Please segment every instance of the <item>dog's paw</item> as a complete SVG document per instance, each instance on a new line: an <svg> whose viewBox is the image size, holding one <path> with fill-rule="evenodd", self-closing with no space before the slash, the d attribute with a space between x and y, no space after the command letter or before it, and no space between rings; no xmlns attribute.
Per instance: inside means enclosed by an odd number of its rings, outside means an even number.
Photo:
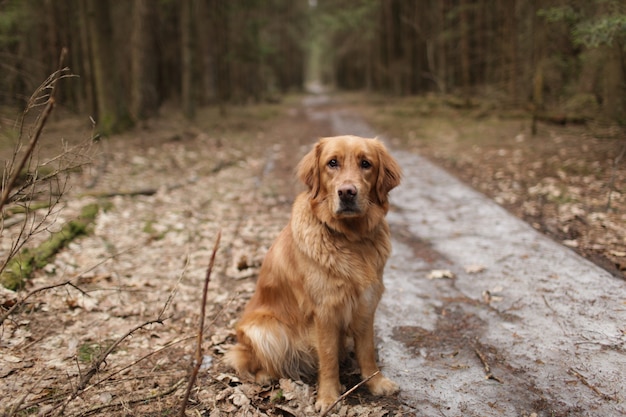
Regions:
<svg viewBox="0 0 626 417"><path fill-rule="evenodd" d="M331 388L321 389L318 393L317 400L315 406L316 411L320 412L324 412L330 408L330 406L336 402L340 395L338 391L344 387L342 386L338 388ZM337 409L339 407L339 403L333 408Z"/></svg>
<svg viewBox="0 0 626 417"><path fill-rule="evenodd" d="M323 397L319 395L315 404L315 410L318 412L326 412L330 407L336 401L337 397L329 397L325 396Z"/></svg>
<svg viewBox="0 0 626 417"><path fill-rule="evenodd" d="M369 390L373 395L380 396L386 396L394 394L398 392L399 388L398 384L383 376L379 376L378 378L374 378L370 381L367 384Z"/></svg>
<svg viewBox="0 0 626 417"><path fill-rule="evenodd" d="M272 384L273 379L271 375L266 371L265 370L261 370L256 372L255 377L255 382L260 385L263 386L267 386Z"/></svg>

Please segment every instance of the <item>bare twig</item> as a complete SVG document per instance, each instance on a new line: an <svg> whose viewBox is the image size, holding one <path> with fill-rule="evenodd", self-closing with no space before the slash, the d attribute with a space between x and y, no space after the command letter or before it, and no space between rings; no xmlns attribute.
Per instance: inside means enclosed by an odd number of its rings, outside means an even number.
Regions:
<svg viewBox="0 0 626 417"><path fill-rule="evenodd" d="M178 290L178 287L186 272L190 262L189 254L187 254L185 258L185 263L183 268L177 280L176 284L170 293L159 314L159 317L162 317L165 313L165 312L171 304Z"/></svg>
<svg viewBox="0 0 626 417"><path fill-rule="evenodd" d="M320 417L326 417L337 404L347 398L350 394L363 385L380 373L380 369L361 381L343 394L321 414Z"/></svg>
<svg viewBox="0 0 626 417"><path fill-rule="evenodd" d="M120 255L120 254L128 252L125 250L119 252L96 263L75 275L71 279L63 281L63 282L42 287L32 290L28 294L18 301L0 316L0 325L18 308L24 304L31 297L41 292L60 287L67 286L73 287L85 296L90 296L73 282L77 280L85 274L93 270L99 266Z"/></svg>
<svg viewBox="0 0 626 417"><path fill-rule="evenodd" d="M107 409L124 406L140 403L145 403L151 401L155 399L162 398L173 393L185 382L183 378L166 390L146 397L137 398L128 400L129 399L125 399L94 407L85 411L80 412L74 415L80 417L91 415L102 411Z"/></svg>
<svg viewBox="0 0 626 417"><path fill-rule="evenodd" d="M475 347L474 350L476 354L480 360L483 365L485 372L485 378L488 379L494 380L498 382L502 383L502 381L492 373L489 365L487 360L485 356L479 349Z"/></svg>
<svg viewBox="0 0 626 417"><path fill-rule="evenodd" d="M197 341L195 363L192 368L188 383L187 389L181 404L179 415L180 417L184 417L189 397L194 385L203 360L202 346L204 325L208 287L216 255L221 237L221 231L219 231L216 240L210 260L204 283L201 307L201 311L197 337Z"/></svg>
<svg viewBox="0 0 626 417"><path fill-rule="evenodd" d="M29 160L38 141L44 126L55 105L55 101L53 97L50 97L48 103L43 111L34 133L22 158L18 163L17 167L13 171L12 175L4 186L2 194L0 197L0 211L4 206L9 199L9 194L14 187L20 174L26 163Z"/></svg>
<svg viewBox="0 0 626 417"><path fill-rule="evenodd" d="M63 415L64 411L68 404L78 396L82 392L83 392L88 385L92 377L97 374L101 366L109 355L117 348L117 346L137 331L154 323L162 324L162 320L160 317L154 320L150 320L136 326L120 337L94 360L86 373L82 375L78 383L64 402L54 407L54 409L58 409L57 414L59 416Z"/></svg>
<svg viewBox="0 0 626 417"><path fill-rule="evenodd" d="M61 283L46 286L30 291L27 295L17 302L10 308L0 316L0 325L2 325L6 318L12 314L15 310L21 306L31 297L37 293L56 288L64 286L70 286L76 289L82 293L88 296L84 291L70 281L69 280Z"/></svg>
<svg viewBox="0 0 626 417"><path fill-rule="evenodd" d="M41 164L37 163L37 169L31 170L35 152L44 128L55 106L55 95L58 88L58 82L62 79L73 76L63 65L67 55L67 49L63 48L59 60L58 70L50 75L35 91L29 99L20 119L16 122L19 126L18 140L12 157L7 161L2 177L0 195L0 211L3 215L0 220L0 236L6 227L11 227L21 223L20 230L13 234L11 245L0 261L0 272L4 270L10 262L30 239L34 235L44 230L55 213L55 208L64 192L67 185L67 180L71 171L86 164L82 161L76 161L79 157L84 159L85 155L73 149L83 149L84 145L73 148L65 148L63 152L48 161ZM24 215L22 219L5 223L4 209L11 203L17 203L24 207ZM32 202L41 192L48 197L47 212L40 216L35 217ZM26 115L33 109L40 106L44 106L30 126L28 133L29 142L23 146ZM52 173L41 175L39 168L49 165L61 160L64 166L55 167ZM47 191L41 188L42 183L48 186ZM24 170L28 172L23 182ZM65 174L65 180L61 179L61 174Z"/></svg>
<svg viewBox="0 0 626 417"><path fill-rule="evenodd" d="M23 194L25 190L31 188L31 195L27 196L32 199L37 194L33 192L32 187L37 183L41 184L42 183L50 182L53 180L59 180L60 174L67 174L90 163L88 162L81 162L74 164L67 164L65 167L56 169L50 174L40 177L36 176L29 180L19 187L15 188L11 201L16 201L17 200L16 196L24 195ZM63 154L56 156L59 158L66 156L68 151L66 150ZM47 162L50 163L54 161L54 159ZM46 166L43 164L39 166ZM56 194L63 194L60 192ZM64 188L63 186L58 188Z"/></svg>
<svg viewBox="0 0 626 417"><path fill-rule="evenodd" d="M155 194L159 192L159 188L150 187L146 188L142 188L134 190L121 190L115 191L93 192L89 192L82 194L85 196L100 198L110 198L120 196L126 197L143 196L150 196ZM168 192L184 187L186 184L194 182L196 180L192 180L181 183L177 183L165 187L165 191Z"/></svg>
<svg viewBox="0 0 626 417"><path fill-rule="evenodd" d="M34 133L31 137L30 141L23 156L19 161L17 167L13 167L12 175L4 186L0 198L0 212L9 199L9 195L26 163L31 157L37 143L49 116L54 108L56 102L54 95L56 91L56 82L61 79L66 71L63 67L63 63L68 52L66 48L63 48L59 60L59 70L52 74L41 87L46 88L50 88L50 92L47 99L46 106L38 118ZM31 103L29 103L29 108L34 106L33 101L33 97L42 89L39 89L31 98Z"/></svg>
<svg viewBox="0 0 626 417"><path fill-rule="evenodd" d="M618 401L616 397L605 394L601 392L598 388L594 386L590 383L588 381L584 376L574 369L570 368L567 373L569 373L577 378L581 381L581 383L588 387L595 393L605 400Z"/></svg>
<svg viewBox="0 0 626 417"><path fill-rule="evenodd" d="M124 366L114 371L83 390L83 393L88 391L109 380L146 359L171 347L197 337L193 335L192 336L188 336L171 340L159 348L152 351ZM227 302L227 303L216 315L210 323L205 326L205 329L214 324L218 317L222 314L225 309L235 298L235 296Z"/></svg>
<svg viewBox="0 0 626 417"><path fill-rule="evenodd" d="M29 389L27 389L25 393L20 398L13 406L10 411L5 415L9 416L14 416L18 410L19 410L22 405L27 397L29 396L44 378L47 375L43 374L42 374Z"/></svg>

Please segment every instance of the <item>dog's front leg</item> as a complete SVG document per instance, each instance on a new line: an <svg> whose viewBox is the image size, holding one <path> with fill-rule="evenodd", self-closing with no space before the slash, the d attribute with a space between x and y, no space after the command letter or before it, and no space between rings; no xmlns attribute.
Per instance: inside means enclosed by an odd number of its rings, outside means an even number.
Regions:
<svg viewBox="0 0 626 417"><path fill-rule="evenodd" d="M376 362L376 358L374 340L374 309L368 308L368 305L361 309L361 313L351 329L354 337L356 358L359 365L362 377L364 379L378 372L380 372L370 379L366 384L371 393L375 395L390 395L396 393L399 389L398 385L381 374Z"/></svg>
<svg viewBox="0 0 626 417"><path fill-rule="evenodd" d="M316 317L315 322L317 351L319 363L318 380L318 394L315 406L318 411L325 410L336 401L340 394L339 367L340 335L341 331L337 322L336 317Z"/></svg>

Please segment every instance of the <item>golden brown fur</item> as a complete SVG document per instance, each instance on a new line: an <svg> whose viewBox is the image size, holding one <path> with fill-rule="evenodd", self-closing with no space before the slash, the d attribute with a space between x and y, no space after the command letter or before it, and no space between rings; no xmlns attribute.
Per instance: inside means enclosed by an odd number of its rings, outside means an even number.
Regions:
<svg viewBox="0 0 626 417"><path fill-rule="evenodd" d="M226 360L239 374L253 376L257 382L264 383L274 378L287 377L297 379L304 375L317 373L319 386L316 408L326 408L340 395L339 358L346 336L354 338L356 356L363 379L376 372L374 337L374 314L384 289L382 278L384 266L391 249L389 227L384 218L388 210L388 192L399 184L401 172L398 165L378 140L347 136L321 139L298 165L298 176L308 187L308 191L299 195L294 202L291 220L270 249L262 265L255 293L249 302L237 327L238 344L227 353ZM374 395L388 395L396 392L399 386L379 373L366 384Z"/></svg>

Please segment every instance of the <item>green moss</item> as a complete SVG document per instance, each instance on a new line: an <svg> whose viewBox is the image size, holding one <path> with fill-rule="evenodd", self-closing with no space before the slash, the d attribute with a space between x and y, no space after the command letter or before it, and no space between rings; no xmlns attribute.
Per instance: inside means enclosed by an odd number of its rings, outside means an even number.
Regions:
<svg viewBox="0 0 626 417"><path fill-rule="evenodd" d="M97 357L102 351L101 346L97 343L84 343L78 347L77 352L77 357L80 362L87 363L91 363L93 359Z"/></svg>
<svg viewBox="0 0 626 417"><path fill-rule="evenodd" d="M24 287L26 279L30 278L34 271L42 268L64 247L70 242L77 237L88 233L89 226L93 223L99 210L99 205L94 203L83 207L81 214L78 218L67 223L60 231L53 234L50 239L35 248L29 249L24 249L8 263L5 269L0 275L0 284L11 290L16 290Z"/></svg>
<svg viewBox="0 0 626 417"><path fill-rule="evenodd" d="M100 355L112 346L115 341L107 339L101 342L88 341L78 346L77 351L77 357L80 362L86 363L90 363L97 359ZM113 352L117 351L117 349L114 349Z"/></svg>
<svg viewBox="0 0 626 417"><path fill-rule="evenodd" d="M51 204L50 202L31 202L26 206L15 206L10 208L6 210L7 216L6 218L16 214L21 214L38 210L40 209L49 208Z"/></svg>
<svg viewBox="0 0 626 417"><path fill-rule="evenodd" d="M284 390L280 389L276 391L275 391L271 397L270 401L273 403L280 403L284 401L285 400L283 391Z"/></svg>
<svg viewBox="0 0 626 417"><path fill-rule="evenodd" d="M154 226L155 222L154 220L147 220L144 225L142 231L147 234L151 236L152 239L156 240L160 240L164 238L167 233L167 231L162 232L158 232L155 228Z"/></svg>

